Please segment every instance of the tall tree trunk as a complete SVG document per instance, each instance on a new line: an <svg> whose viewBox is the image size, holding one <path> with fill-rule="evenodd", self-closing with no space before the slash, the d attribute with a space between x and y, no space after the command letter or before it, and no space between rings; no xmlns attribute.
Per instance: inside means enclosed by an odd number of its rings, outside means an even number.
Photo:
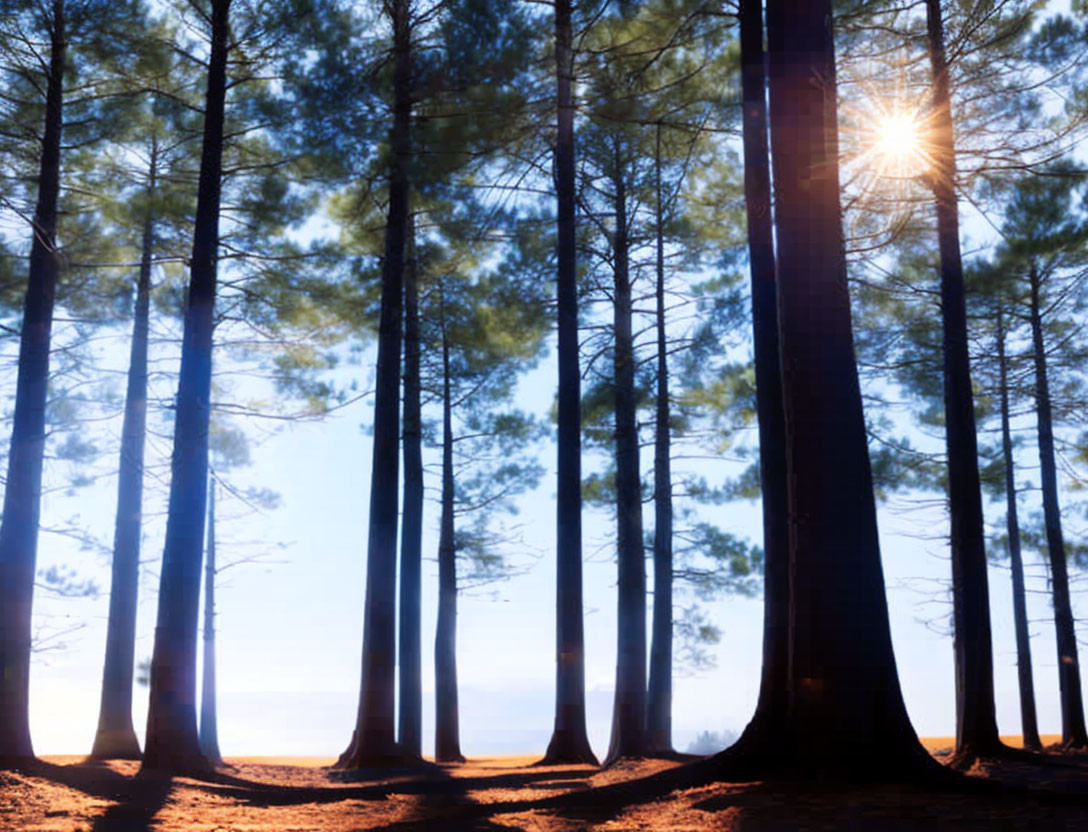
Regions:
<svg viewBox="0 0 1088 832"><path fill-rule="evenodd" d="M1082 748L1088 745L1084 714L1075 626L1071 605L1058 493L1051 408L1040 304L1040 275L1033 263L1030 272L1030 315L1036 383L1036 408L1041 481L1048 554L1053 597L1061 704L1063 745Z"/></svg>
<svg viewBox="0 0 1088 832"><path fill-rule="evenodd" d="M404 291L405 309L403 436L404 471L399 624L400 707L398 713L398 742L403 751L414 756L422 756L421 568L422 558L422 521L424 502L421 423L419 306L413 218L410 214L409 219Z"/></svg>
<svg viewBox="0 0 1088 832"><path fill-rule="evenodd" d="M210 762L217 765L222 763L218 740L217 721L217 699L215 645L215 593L216 571L215 486L213 481L209 486L207 522L208 526L205 565L205 586L203 643L204 649L199 734L199 749Z"/></svg>
<svg viewBox="0 0 1088 832"><path fill-rule="evenodd" d="M994 701L992 648L983 513L978 468L977 442L969 359L965 294L959 237L954 136L950 97L950 78L945 52L940 0L926 0L928 45L933 79L933 124L932 135L934 170L931 181L935 198L940 256L944 386L953 590L954 638L957 715L956 758L965 763L977 756L1000 752L1003 748L998 735Z"/></svg>
<svg viewBox="0 0 1088 832"><path fill-rule="evenodd" d="M382 270L368 542L361 685L356 727L349 747L337 763L342 768L356 768L371 764L384 764L402 759L395 740L396 590L400 368L402 293L408 221L408 172L411 154L411 81L412 69L410 0L393 0L389 5L394 33L394 117L389 139L392 150L389 177L389 199Z"/></svg>
<svg viewBox="0 0 1088 832"><path fill-rule="evenodd" d="M828 775L897 776L936 765L918 742L903 705L892 647L861 396L854 354L839 197L835 64L830 0L770 0L768 7L771 135L778 249L777 278L783 396L787 442L790 532L789 703L780 760L791 768Z"/></svg>
<svg viewBox="0 0 1088 832"><path fill-rule="evenodd" d="M185 317L175 423L171 481L165 545L160 580L158 613L151 669L149 710L143 767L176 771L205 770L210 766L199 750L196 711L197 627L208 473L208 439L221 182L230 0L213 0L203 141L188 298Z"/></svg>
<svg viewBox="0 0 1088 832"><path fill-rule="evenodd" d="M768 147L765 60L760 0L741 0L740 15L743 115L742 119L747 230L750 271L757 408L759 435L764 561L764 609L761 683L755 713L738 742L738 747L758 756L776 748L786 718L788 702L789 546L786 440L779 347L779 334Z"/></svg>
<svg viewBox="0 0 1088 832"><path fill-rule="evenodd" d="M582 596L581 470L581 429L576 250L575 167L571 0L555 0L555 41L557 84L557 141L555 152L557 203L557 316L558 320L557 485L557 622L556 699L554 730L542 763L597 763L586 734L583 601Z"/></svg>
<svg viewBox="0 0 1088 832"><path fill-rule="evenodd" d="M450 351L445 317L444 298L440 298L440 320L442 343L443 381L443 427L440 535L438 555L439 579L437 622L435 646L435 693L436 709L435 758L437 762L463 762L459 741L459 718L456 661L456 613L457 595L453 452L452 409L450 382Z"/></svg>
<svg viewBox="0 0 1088 832"><path fill-rule="evenodd" d="M1024 747L1030 750L1040 751L1042 746L1038 731L1033 683L1030 638L1027 618L1025 585L1017 509L1013 451L1011 435L1006 356L1006 336L1002 306L999 301L996 314L997 333L996 348L998 358L1003 459L1005 475L1008 539L1013 595L1013 602L1022 733Z"/></svg>
<svg viewBox="0 0 1088 832"><path fill-rule="evenodd" d="M655 160L656 188L656 265L657 393L655 417L654 494L655 523L653 548L654 582L652 631L648 696L647 741L651 752L668 753L673 752L671 727L673 632L672 608L673 570L672 529L673 517L670 450L671 446L669 386L666 327L664 258L664 212L661 164L661 123L656 126Z"/></svg>
<svg viewBox="0 0 1088 832"><path fill-rule="evenodd" d="M153 136L146 196L148 203L144 220L122 431L109 610L99 723L91 754L94 759L140 759L140 749L133 725L132 708L140 550L141 546L143 475L146 430L150 284L155 224L154 205L157 183L157 140Z"/></svg>
<svg viewBox="0 0 1088 832"><path fill-rule="evenodd" d="M614 315L614 386L618 591L617 659L612 734L606 764L624 757L638 757L646 754L646 588L638 433L634 381L634 351L632 329L632 303L629 270L626 188L619 143L615 140L613 185L615 190L616 225L613 243L614 273L613 309Z"/></svg>
<svg viewBox="0 0 1088 832"><path fill-rule="evenodd" d="M0 533L0 764L33 757L28 715L32 606L39 522L51 332L56 288L60 267L56 244L60 172L64 68L66 59L65 0L53 0L51 37L44 126L27 286L21 331L16 394Z"/></svg>

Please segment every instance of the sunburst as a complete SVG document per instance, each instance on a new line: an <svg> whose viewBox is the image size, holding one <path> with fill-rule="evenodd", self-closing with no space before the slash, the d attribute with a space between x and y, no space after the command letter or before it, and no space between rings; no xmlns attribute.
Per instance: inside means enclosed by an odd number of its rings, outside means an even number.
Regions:
<svg viewBox="0 0 1088 832"><path fill-rule="evenodd" d="M865 249L881 246L899 234L929 195L930 180L935 170L932 117L923 96L912 96L910 88L899 78L884 84L862 83L840 112L842 118L842 180L847 237L850 245Z"/></svg>
<svg viewBox="0 0 1088 832"><path fill-rule="evenodd" d="M932 169L934 160L929 144L926 121L921 113L893 105L889 107L876 107L870 117L863 156L875 175L880 178L915 179L925 177Z"/></svg>

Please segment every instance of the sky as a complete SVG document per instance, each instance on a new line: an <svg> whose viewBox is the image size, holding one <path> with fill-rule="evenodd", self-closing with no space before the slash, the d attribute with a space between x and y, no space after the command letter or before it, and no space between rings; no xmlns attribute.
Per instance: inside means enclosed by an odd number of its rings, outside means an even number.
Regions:
<svg viewBox="0 0 1088 832"><path fill-rule="evenodd" d="M245 563L224 572L218 590L219 741L224 755L338 755L350 739L358 697L371 436L372 400L363 398L320 421L259 426L275 432L252 450L253 464L230 474L231 483L271 489L281 496L280 508L220 519L219 562L261 555L265 562ZM527 548L510 554L533 565L526 573L460 597L458 641L462 749L467 756L543 752L552 728L554 674L554 446L541 455L548 472L539 488L518 501ZM900 680L910 717L921 736L947 736L954 732L952 645L947 633L949 561L941 534L945 523L938 499L919 504L901 496L879 510L881 545ZM97 598L58 599L41 590L35 602L36 626L48 640L34 657L31 682L31 729L38 754L89 752L97 720L108 601L109 558L59 534L42 534L38 566L71 566L100 585ZM675 746L682 750L703 730L731 736L741 731L754 708L760 669L762 612L759 598L724 597L706 605L723 638L713 649L716 667L676 677L673 716ZM615 565L599 546L612 535L611 522L604 513L585 511L585 592L587 715L591 743L603 755L608 743L616 642ZM1032 554L1028 559L1031 630L1040 731L1060 731L1055 648L1043 567ZM1002 733L1018 733L1019 718L1008 569L991 565L990 582L998 720ZM43 498L43 525L59 526L71 519L108 541L116 497L116 478L105 473L71 495L61 486ZM150 657L156 604L156 562L162 553L162 489L149 484L136 657ZM437 506L428 502L424 546L424 749L433 747L433 671L437 530ZM549 410L556 374L553 351L520 385L518 405L541 414ZM742 501L713 508L706 515L729 531L760 542L759 503ZM367 389L372 371L372 348L337 372ZM737 462L724 459L696 463L712 482L739 473ZM128 353L123 338L103 345L105 363L121 368ZM148 689L136 687L135 725L142 738ZM152 440L151 455L169 454L168 430ZM62 485L65 466L51 464L46 482ZM157 394L168 401L174 383L166 373ZM1078 615L1088 614L1083 590L1074 595ZM173 358L168 344L157 354L165 370ZM999 521L1003 511L987 505L987 521ZM117 437L118 419L101 428ZM10 370L11 344L2 358Z"/></svg>

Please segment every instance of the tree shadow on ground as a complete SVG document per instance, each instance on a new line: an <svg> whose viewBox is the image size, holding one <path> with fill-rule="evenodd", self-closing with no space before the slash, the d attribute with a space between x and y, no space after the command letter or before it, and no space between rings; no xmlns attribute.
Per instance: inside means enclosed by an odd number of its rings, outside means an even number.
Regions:
<svg viewBox="0 0 1088 832"><path fill-rule="evenodd" d="M472 804L469 793L491 789L590 789L587 779L595 770L591 768L540 769L482 776L454 777L446 766L429 764L391 769L364 769L332 773L329 786L293 786L247 778L223 769L208 774L184 778L185 788L199 789L257 808L312 803L331 803L353 800L376 801L395 795L420 796L426 804L438 807ZM113 770L105 763L94 761L63 765L39 761L29 773L90 796L146 808L158 800L160 808L174 782L170 775L149 772L130 777ZM337 785L346 781L356 785Z"/></svg>
<svg viewBox="0 0 1088 832"><path fill-rule="evenodd" d="M243 801L252 806L280 806L298 803L317 803L350 800L382 800L393 794L435 798L448 804L468 802L468 793L492 789L546 788L563 789L589 789L586 779L595 770L587 768L580 769L536 770L494 775L455 777L443 766L429 765L425 768L384 770L378 769L357 770L349 773L348 781L367 785L337 786L284 786L217 772L192 782L193 786L210 788L221 796ZM336 781L343 782L344 777L337 775Z"/></svg>
<svg viewBox="0 0 1088 832"><path fill-rule="evenodd" d="M173 780L169 775L155 774L140 774L131 780L133 786L126 798L108 808L104 814L96 818L91 828L91 832L148 832L156 814L164 807L173 786Z"/></svg>
<svg viewBox="0 0 1088 832"><path fill-rule="evenodd" d="M608 822L660 800L708 815L728 811L771 823L787 820L782 812L817 813L822 823L840 807L864 825L896 820L897 800L902 799L907 824L940 818L960 801L966 810L981 819L987 800L1014 813L1066 811L1088 807L1088 773L1083 769L1003 762L980 764L973 777L958 775L946 785L875 785L870 789L834 782L782 781L734 784L717 774L711 759L593 788L588 778L597 771L589 766L524 770L494 774L455 776L455 767L434 765L360 770L328 777L329 785L294 785L271 782L224 769L198 778L172 779L165 775L126 776L99 762L68 765L38 764L32 774L115 803L92 826L93 832L146 832L174 786L200 790L246 806L258 808L384 800L394 795L416 797L407 817L379 827L373 832L418 832L436 829L452 832L494 832L520 829L519 813L532 813L561 829L583 829L591 825ZM483 796L487 790L507 790L521 794ZM534 792L547 789L561 794L535 796Z"/></svg>
<svg viewBox="0 0 1088 832"><path fill-rule="evenodd" d="M626 812L662 800L681 800L682 790L719 786L728 790L700 798L693 794L688 808L709 814L733 810L775 829L793 828L799 814L840 829L839 823L860 823L859 829L921 829L944 813L956 814L963 806L978 828L989 828L1000 821L1001 810L1028 820L1033 813L1080 814L1088 805L1088 771L1049 766L1044 759L1035 765L1001 762L979 772L982 776L957 776L942 784L876 783L866 786L830 780L790 779L736 783L715 775L713 758L643 777L536 800L525 799L488 803L465 801L456 806L421 802L415 817L370 830L374 832L420 832L431 829L456 832L509 828L495 823L495 817L530 812L545 814L561 828L577 829L617 820ZM905 811L904 823L896 825L896 814ZM991 808L998 817L988 817Z"/></svg>
<svg viewBox="0 0 1088 832"><path fill-rule="evenodd" d="M72 789L95 798L111 801L112 805L92 822L92 832L147 832L151 827L154 817L165 804L173 786L173 779L167 775L156 773L140 774L130 777L115 771L104 762L92 761L69 765L59 765L38 760L26 769L26 773Z"/></svg>

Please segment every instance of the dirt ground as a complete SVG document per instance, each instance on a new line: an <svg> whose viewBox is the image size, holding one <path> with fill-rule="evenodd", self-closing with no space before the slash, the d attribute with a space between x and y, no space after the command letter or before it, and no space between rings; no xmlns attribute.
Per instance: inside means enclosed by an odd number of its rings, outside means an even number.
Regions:
<svg viewBox="0 0 1088 832"><path fill-rule="evenodd" d="M208 780L138 774L137 762L92 763L70 756L45 758L28 772L0 773L0 832L347 832L351 830L537 832L604 832L726 830L765 832L848 829L852 832L971 830L1088 831L1088 760L1062 757L1052 766L1013 764L977 767L971 773L1012 785L1007 793L976 795L930 792L907 786L857 788L756 783L719 783L677 790L659 798L640 793L637 782L620 797L587 790L644 777L677 764L663 761L622 763L603 771L586 766L533 767L534 757L477 758L465 764L411 770L358 772L349 779L324 767L333 761L316 758L237 758ZM947 737L925 741L937 754L950 743ZM571 802L543 806L539 802L564 794L572 795ZM1024 795L1023 785L1046 793Z"/></svg>

